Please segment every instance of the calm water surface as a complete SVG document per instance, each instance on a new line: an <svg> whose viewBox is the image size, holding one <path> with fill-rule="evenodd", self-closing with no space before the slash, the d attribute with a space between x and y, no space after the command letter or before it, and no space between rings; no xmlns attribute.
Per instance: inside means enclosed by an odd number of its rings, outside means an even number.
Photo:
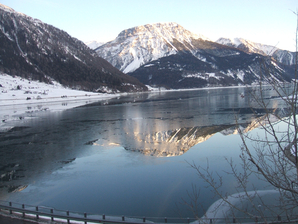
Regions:
<svg viewBox="0 0 298 224"><path fill-rule="evenodd" d="M236 163L239 157L241 141L239 136L235 133L235 115L244 128L248 126L255 117L249 108L253 105L246 88L226 88L205 90L136 94L122 96L108 101L104 101L60 112L46 112L35 114L35 119L25 120L12 130L0 133L0 171L2 175L0 199L34 205L44 205L60 209L100 214L155 217L194 217L182 200L189 201L188 192L191 192L194 185L200 190L199 202L202 206L198 215L203 215L205 211L216 199L203 182L197 176L195 170L190 167L189 163L206 166L208 160L210 168L224 175L224 185L222 190L229 193L235 193L233 188L236 184L234 180L221 171L230 169L224 157L233 158ZM256 188L263 189L265 185L254 179L250 179ZM277 99L267 101L273 106L278 104ZM12 181L6 174L13 171ZM269 88L265 94L273 95Z"/></svg>

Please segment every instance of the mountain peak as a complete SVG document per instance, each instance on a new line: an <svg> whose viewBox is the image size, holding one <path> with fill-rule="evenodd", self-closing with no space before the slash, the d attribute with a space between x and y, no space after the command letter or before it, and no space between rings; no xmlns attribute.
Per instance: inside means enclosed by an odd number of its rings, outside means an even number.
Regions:
<svg viewBox="0 0 298 224"><path fill-rule="evenodd" d="M122 39L127 38L138 35L142 35L155 36L159 35L163 36L167 38L170 37L170 38L183 39L186 37L189 38L208 40L210 40L202 35L198 35L193 33L185 29L180 25L175 22L163 22L165 23L160 23L148 24L134 27L124 30L118 35L117 39Z"/></svg>
<svg viewBox="0 0 298 224"><path fill-rule="evenodd" d="M9 13L12 13L17 14L21 16L26 16L24 17L32 18L23 13L19 12L16 11L8 6L5 5L0 3L0 9L5 11Z"/></svg>
<svg viewBox="0 0 298 224"><path fill-rule="evenodd" d="M1 9L6 11L7 12L15 12L13 13L17 12L13 9L7 6L0 3L0 7Z"/></svg>
<svg viewBox="0 0 298 224"><path fill-rule="evenodd" d="M180 51L192 51L194 48L193 43L196 41L204 41L209 39L202 36L197 35L185 29L175 22L168 22L164 23L159 23L143 25L124 30L118 35L116 39L105 44L96 49L96 52L102 57L109 61L111 64L125 73L132 72L144 64L162 57L175 54Z"/></svg>

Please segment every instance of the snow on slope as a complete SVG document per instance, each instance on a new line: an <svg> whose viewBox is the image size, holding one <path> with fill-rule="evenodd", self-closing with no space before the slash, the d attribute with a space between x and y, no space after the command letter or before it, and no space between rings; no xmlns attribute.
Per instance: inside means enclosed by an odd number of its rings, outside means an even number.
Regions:
<svg viewBox="0 0 298 224"><path fill-rule="evenodd" d="M286 50L282 50L274 46L266 45L258 43L256 43L240 38L229 39L227 38L221 38L216 41L217 43L237 48L243 50L248 53L256 53L261 54L265 56L270 56L272 57L279 62L286 65L295 65L296 61L295 60L296 56L296 52L291 52Z"/></svg>
<svg viewBox="0 0 298 224"><path fill-rule="evenodd" d="M95 40L93 41L89 41L84 43L88 46L88 47L94 50L99 47L103 45L104 44L106 43L102 42L100 42Z"/></svg>
<svg viewBox="0 0 298 224"><path fill-rule="evenodd" d="M281 212L279 206L274 206L276 202L281 195L277 190L258 190L254 191L240 192L227 196L224 201L223 199L219 199L212 204L202 218L202 220L206 220L206 218L214 218L214 220L219 219L226 220L227 217L243 218L244 214L241 210L247 210L252 214L257 217L260 213L259 206L263 206L264 217L268 217L272 216L272 209L276 212ZM198 220L192 223L195 224L199 224L201 220ZM236 208L236 207L240 209L239 212Z"/></svg>
<svg viewBox="0 0 298 224"><path fill-rule="evenodd" d="M0 74L0 104L1 108L0 113L0 131L7 130L14 126L14 123L30 119L35 116L35 113L39 112L63 110L83 105L100 100L106 100L118 96L114 94L108 94L88 92L64 88L63 86L58 83L51 85L36 81L27 80L20 77L13 77L6 74Z"/></svg>
<svg viewBox="0 0 298 224"><path fill-rule="evenodd" d="M165 23L149 24L128 29L121 32L116 39L103 45L96 50L99 55L110 62L111 64L125 73L132 72L142 65L154 60L177 53L178 51L175 45L180 45L188 49L192 47L192 39L198 39L209 40L201 35L197 35L192 33L176 23L168 22L170 23Z"/></svg>
<svg viewBox="0 0 298 224"><path fill-rule="evenodd" d="M256 43L246 40L242 38L236 38L232 39L226 38L221 38L216 41L217 43L233 47L239 48L241 44L242 45L245 46L248 50L249 52L272 56L275 51L279 49L273 46Z"/></svg>

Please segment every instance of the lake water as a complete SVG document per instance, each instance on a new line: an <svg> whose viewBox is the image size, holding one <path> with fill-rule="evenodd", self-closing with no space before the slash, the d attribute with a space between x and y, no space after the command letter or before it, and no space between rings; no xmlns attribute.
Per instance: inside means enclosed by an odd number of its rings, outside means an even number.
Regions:
<svg viewBox="0 0 298 224"><path fill-rule="evenodd" d="M41 112L31 115L32 119L20 121L17 126L9 131L0 133L0 173L12 175L2 175L0 200L4 200L34 205L43 205L66 210L111 215L158 217L193 217L193 215L183 203L183 201L190 201L188 195L194 185L200 191L198 216L201 216L216 199L203 181L199 179L194 169L189 166L191 162L206 168L207 160L211 169L224 175L224 183L222 190L230 194L235 193L234 187L237 183L222 171L230 169L224 158L232 158L236 164L239 160L241 138L235 132L235 115L244 129L257 117L250 111L250 106L254 106L248 94L249 88L224 88L220 89L149 93L123 95L117 98L59 112ZM252 184L258 189L264 189L265 184L251 178ZM267 102L273 107L279 104L278 99L273 98ZM265 95L270 96L274 95L271 89L267 89Z"/></svg>

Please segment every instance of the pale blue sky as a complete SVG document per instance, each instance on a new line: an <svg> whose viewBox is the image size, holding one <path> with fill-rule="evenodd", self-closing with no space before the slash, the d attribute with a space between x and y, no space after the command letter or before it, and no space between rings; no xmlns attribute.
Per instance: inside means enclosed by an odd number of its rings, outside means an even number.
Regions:
<svg viewBox="0 0 298 224"><path fill-rule="evenodd" d="M295 32L297 23L297 19L293 11L298 11L298 0L83 0L0 0L1 3L23 13L59 28L67 32L71 35L83 41L99 40L100 41L108 41L114 39L122 30L136 26L160 22L175 22L194 33L203 35L214 41L221 37L226 37L230 38L241 37L255 42L272 45L276 45L280 48L295 51Z"/></svg>

